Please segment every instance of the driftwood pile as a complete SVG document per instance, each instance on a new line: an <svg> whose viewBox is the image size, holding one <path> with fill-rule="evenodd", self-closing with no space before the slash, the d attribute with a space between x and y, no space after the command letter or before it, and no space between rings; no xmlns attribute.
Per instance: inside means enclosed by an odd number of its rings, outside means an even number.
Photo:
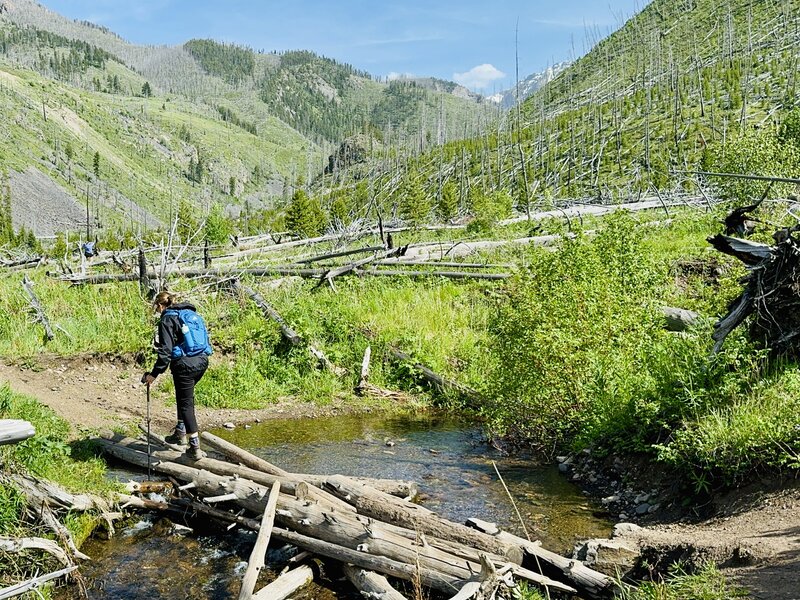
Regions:
<svg viewBox="0 0 800 600"><path fill-rule="evenodd" d="M509 598L516 581L525 580L542 588L552 598L604 598L618 591L615 580L530 542L493 528L484 531L449 521L411 501L417 490L412 484L358 479L340 475L318 476L291 474L211 434L202 433L203 442L221 456L193 461L157 436L150 436L160 448L152 453L154 470L172 479L178 496L163 502L153 502L134 496L121 497L128 506L149 510L192 512L228 525L235 524L259 531L239 598L285 599L314 576L308 567L296 567L254 594L255 584L264 565L265 550L270 539L294 545L306 553L342 563L346 576L367 598L399 599L407 597L405 589L430 597L466 599ZM146 443L129 438L108 435L97 442L105 453L133 465L146 468L148 460Z"/></svg>
<svg viewBox="0 0 800 600"><path fill-rule="evenodd" d="M713 338L716 342L715 351L720 349L726 337L749 316L753 315L750 328L751 338L759 341L776 353L796 357L800 356L800 242L794 236L798 228L779 229L773 236L777 243L773 246L724 235L716 235L708 240L719 251L737 258L747 265L749 273L742 280L744 288L740 296L731 303L727 313L715 326Z"/></svg>
<svg viewBox="0 0 800 600"><path fill-rule="evenodd" d="M68 529L62 523L63 516L69 513L85 512L89 511L100 516L105 525L108 535L114 535L114 521L123 517L123 513L115 512L105 500L96 496L72 494L53 483L25 475L0 473L0 485L17 490L24 499L26 507L23 519L37 529L45 532L53 538L0 536L0 553L5 555L20 554L30 561L30 556L42 554L50 558L59 568L52 572L36 576L28 580L0 589L0 598L11 598L36 589L45 583L62 577L73 578L77 576L73 573L79 568L78 562L90 559L77 548ZM77 583L81 581L78 575Z"/></svg>

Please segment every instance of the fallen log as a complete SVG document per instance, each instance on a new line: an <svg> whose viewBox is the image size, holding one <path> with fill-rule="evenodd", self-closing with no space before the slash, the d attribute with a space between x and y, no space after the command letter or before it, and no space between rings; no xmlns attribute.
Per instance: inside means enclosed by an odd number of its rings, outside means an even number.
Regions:
<svg viewBox="0 0 800 600"><path fill-rule="evenodd" d="M0 536L0 551L10 553L18 553L30 550L38 550L46 553L52 556L66 567L70 567L74 564L69 556L55 541L37 537L27 537L15 538L4 536Z"/></svg>
<svg viewBox="0 0 800 600"><path fill-rule="evenodd" d="M24 420L8 419L2 419L0 422L0 445L6 445L19 443L35 435L35 429L32 424Z"/></svg>
<svg viewBox="0 0 800 600"><path fill-rule="evenodd" d="M343 568L345 576L358 591L366 598L376 598L382 600L408 600L403 595L390 585L387 579L383 576L373 572L347 564Z"/></svg>
<svg viewBox="0 0 800 600"><path fill-rule="evenodd" d="M434 387L442 392L453 390L475 403L481 403L482 399L480 395L476 390L464 385L445 378L439 375L422 363L416 362L407 354L396 348L389 346L388 350L391 355L399 361L409 363L422 377L426 381Z"/></svg>
<svg viewBox="0 0 800 600"><path fill-rule="evenodd" d="M233 276L250 275L256 277L261 277L279 275L292 275L301 277L318 279L324 276L327 271L319 269L304 269L288 266L263 266L254 268L236 269L231 268L193 269L176 269L166 275L173 277L196 278L204 277L221 279ZM403 271L376 269L368 270L352 269L351 274L375 277L388 276L395 277L399 276L408 277L439 277L452 279L505 280L513 275L509 273L483 273L439 271ZM134 281L140 280L137 274L123 274L67 275L61 276L57 279L76 285L94 285ZM156 277L156 272L148 271L148 277Z"/></svg>
<svg viewBox="0 0 800 600"><path fill-rule="evenodd" d="M418 271L390 270L387 269L357 270L352 271L358 275L368 276L372 277L379 276L407 277L411 278L430 277L439 277L458 280L463 279L487 280L494 281L501 281L512 277L512 273L483 273L467 272L445 271L430 271L422 270Z"/></svg>
<svg viewBox="0 0 800 600"><path fill-rule="evenodd" d="M408 581L413 581L417 578L423 586L447 593L451 593L464 585L463 580L420 565L408 564L392 559L342 547L338 545L282 528L275 528L273 532L276 538L295 545L318 555L351 564L369 570L384 573L394 577Z"/></svg>
<svg viewBox="0 0 800 600"><path fill-rule="evenodd" d="M307 565L302 565L285 573L250 597L253 600L285 600L290 597L298 590L312 582L314 578L313 570Z"/></svg>
<svg viewBox="0 0 800 600"><path fill-rule="evenodd" d="M380 259L385 259L396 256L404 256L407 246L402 247L389 249L381 254L376 253L372 256L329 270L321 277L317 288L326 282L333 286L333 280L337 277L348 273L355 272L361 267Z"/></svg>
<svg viewBox="0 0 800 600"><path fill-rule="evenodd" d="M506 269L513 268L514 265L508 264L476 263L456 262L458 261L425 260L389 259L387 260L381 260L374 263L379 266L426 266L452 268L489 269Z"/></svg>
<svg viewBox="0 0 800 600"><path fill-rule="evenodd" d="M262 518L257 538L248 563L243 579L238 597L239 600L249 600L252 596L259 575L264 566L264 560L273 525L280 487L280 482L274 482ZM280 596L276 595L266 597L277 598Z"/></svg>
<svg viewBox="0 0 800 600"><path fill-rule="evenodd" d="M29 298L31 306L36 314L36 320L41 323L45 331L46 336L49 341L53 340L55 336L45 312L41 304L32 287L32 282L28 279L26 274L23 278L22 285Z"/></svg>
<svg viewBox="0 0 800 600"><path fill-rule="evenodd" d="M248 295L262 311L267 318L277 323L280 327L282 335L291 345L296 346L302 345L303 341L300 335L291 328L288 325L279 313L270 305L266 302L260 294L254 290L241 284L238 279L234 278L230 283L230 288L239 294L243 293ZM345 371L331 362L324 353L313 345L309 343L308 348L310 353L327 369L338 376L343 375Z"/></svg>
<svg viewBox="0 0 800 600"><path fill-rule="evenodd" d="M336 258L348 256L365 253L372 253L379 252L387 249L383 246L367 246L367 247L345 250L298 259L294 260L292 264L309 264L315 262L319 262Z"/></svg>
<svg viewBox="0 0 800 600"><path fill-rule="evenodd" d="M519 544L531 560L526 561L522 564L529 564L542 574L551 577L563 576L580 591L592 598L607 598L622 591L613 578L589 568L579 561L567 558L541 547L538 543L532 542L506 532L502 532L495 537L508 543Z"/></svg>
<svg viewBox="0 0 800 600"><path fill-rule="evenodd" d="M50 573L32 578L28 580L11 586L0 589L0 600L8 599L39 588L44 583L57 579L75 571L79 567L75 566L72 566Z"/></svg>
<svg viewBox="0 0 800 600"><path fill-rule="evenodd" d="M521 548L518 544L505 543L492 536L466 526L443 519L431 511L419 505L404 501L339 476L331 476L326 479L326 489L338 497L344 499L356 507L359 514L381 521L399 526L414 532L420 532L447 541L453 541L471 548L495 554L517 564L521 564L523 556Z"/></svg>
<svg viewBox="0 0 800 600"><path fill-rule="evenodd" d="M243 286L239 280L235 278L229 282L231 290L241 295L246 293L266 317L279 325L283 338L287 340L292 346L297 346L302 344L302 338L288 325L280 314L270 305L269 305L259 293L249 287Z"/></svg>
<svg viewBox="0 0 800 600"><path fill-rule="evenodd" d="M265 486L272 486L276 481L280 483L282 491L287 494L297 495L299 493L317 501L323 506L342 511L355 512L355 508L324 491L307 485L300 481L290 477L273 475L262 471L206 457L196 461L187 457L181 452L164 450L152 452L151 456L158 462L152 466L153 470L170 475L177 476L174 467L183 465L204 469L221 476L241 477ZM135 440L126 439L116 440L101 439L96 441L103 451L122 460L143 468L147 468L147 454L135 448Z"/></svg>
<svg viewBox="0 0 800 600"><path fill-rule="evenodd" d="M350 479L356 482L361 483L384 493L404 499L416 497L419 492L417 484L411 481L407 481L390 479L381 479L349 476ZM323 475L309 474L294 474L300 479L320 488L324 487L327 476Z"/></svg>

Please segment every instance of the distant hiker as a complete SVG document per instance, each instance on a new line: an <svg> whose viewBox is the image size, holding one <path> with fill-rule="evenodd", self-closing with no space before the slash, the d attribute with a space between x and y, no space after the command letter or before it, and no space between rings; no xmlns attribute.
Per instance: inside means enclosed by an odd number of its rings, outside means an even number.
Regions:
<svg viewBox="0 0 800 600"><path fill-rule="evenodd" d="M95 257L97 253L96 242L88 241L82 245L82 252L86 258L90 258Z"/></svg>
<svg viewBox="0 0 800 600"><path fill-rule="evenodd" d="M195 461L206 456L199 446L199 430L195 414L194 389L208 368L208 357L212 352L205 323L191 303L176 303L174 295L163 291L156 295L153 306L155 312L161 315L154 341L157 354L157 359L151 371L145 373L142 378L142 383L149 385L169 367L172 373L174 383L177 407L177 423L172 434L165 438L168 443L183 445L190 444L185 454Z"/></svg>

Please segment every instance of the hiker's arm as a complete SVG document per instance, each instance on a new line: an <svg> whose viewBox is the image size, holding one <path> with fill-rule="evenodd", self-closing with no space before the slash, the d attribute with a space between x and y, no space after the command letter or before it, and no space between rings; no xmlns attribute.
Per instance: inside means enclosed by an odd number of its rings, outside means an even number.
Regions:
<svg viewBox="0 0 800 600"><path fill-rule="evenodd" d="M172 318L167 317L160 320L158 327L158 343L156 348L157 356L156 361L150 373L154 378L166 371L171 361L171 355L175 342L173 331L175 330L171 325Z"/></svg>

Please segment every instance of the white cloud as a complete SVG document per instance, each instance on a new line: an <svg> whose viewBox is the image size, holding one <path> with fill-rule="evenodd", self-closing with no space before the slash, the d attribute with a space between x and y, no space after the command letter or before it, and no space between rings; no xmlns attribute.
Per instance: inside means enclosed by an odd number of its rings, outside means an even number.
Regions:
<svg viewBox="0 0 800 600"><path fill-rule="evenodd" d="M490 85L494 81L505 78L506 74L499 70L491 64L486 63L481 65L476 66L464 73L454 73L453 78L454 81L470 89L484 89Z"/></svg>

